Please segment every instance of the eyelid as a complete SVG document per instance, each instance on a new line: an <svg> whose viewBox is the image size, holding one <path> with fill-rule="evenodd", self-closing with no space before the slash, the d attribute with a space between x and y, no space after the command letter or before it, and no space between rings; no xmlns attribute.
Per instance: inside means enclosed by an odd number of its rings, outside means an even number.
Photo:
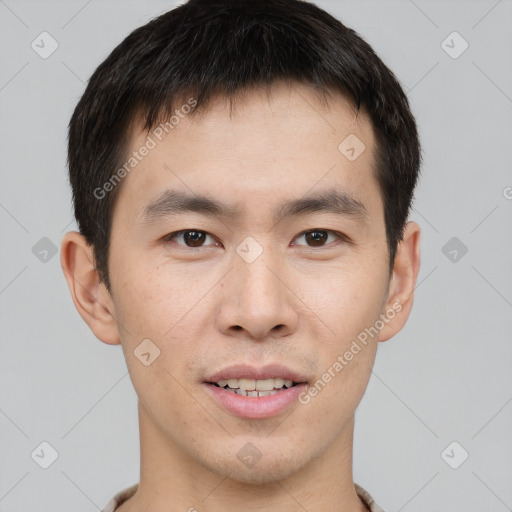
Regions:
<svg viewBox="0 0 512 512"><path fill-rule="evenodd" d="M174 240L171 240L185 233L191 232L195 232L205 234L208 238L208 236L215 240L217 244L218 242L216 237L207 231L193 228L189 228L169 233L168 235L164 236L162 240L165 242L172 242L179 246L183 247L187 249L198 249L205 248L213 246L213 244L196 247L190 247L180 243L174 242Z"/></svg>
<svg viewBox="0 0 512 512"><path fill-rule="evenodd" d="M294 239L294 240L308 233L315 232L319 232L321 231L334 234L338 239L345 243L351 243L352 241L348 236L341 232L335 230L323 228L312 228L305 230L298 234ZM330 243L323 246L317 246L319 247L305 245L301 244L297 244L309 249L324 249L332 245L334 243L330 241Z"/></svg>

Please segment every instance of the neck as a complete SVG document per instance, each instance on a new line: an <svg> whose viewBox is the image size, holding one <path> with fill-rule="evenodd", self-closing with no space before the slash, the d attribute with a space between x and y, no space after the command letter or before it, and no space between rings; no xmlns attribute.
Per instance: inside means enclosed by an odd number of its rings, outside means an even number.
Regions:
<svg viewBox="0 0 512 512"><path fill-rule="evenodd" d="M207 468L176 445L153 423L139 401L139 419L141 459L139 488L134 496L119 508L119 512L140 512L144 510L155 512L187 511L192 512L238 512L242 510L249 512L264 510L268 512L316 512L324 511L363 512L368 510L355 491L352 472L352 458L354 418L347 422L337 439L318 457L287 478L264 484L250 484L221 476Z"/></svg>

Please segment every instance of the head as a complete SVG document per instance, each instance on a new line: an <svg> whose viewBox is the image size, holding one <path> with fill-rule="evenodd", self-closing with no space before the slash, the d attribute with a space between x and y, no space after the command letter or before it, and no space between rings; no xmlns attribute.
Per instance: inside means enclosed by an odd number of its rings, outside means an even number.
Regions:
<svg viewBox="0 0 512 512"><path fill-rule="evenodd" d="M191 0L131 33L94 72L73 114L69 129L69 172L78 231L65 235L60 258L78 311L101 341L122 346L143 415L180 452L215 472L248 482L270 481L303 468L349 431L355 410L367 386L378 342L388 340L404 326L410 311L419 263L419 227L407 221L420 166L420 149L416 125L406 97L394 75L357 33L311 3L295 0ZM261 367L268 364L284 364L307 384L288 419L276 430L286 414L262 418L241 418L220 407L210 395L210 380L232 363ZM263 453L259 464L248 469L236 455L249 440ZM142 364L139 347L143 347L152 354L150 364ZM306 447L298 453L293 448L298 442Z"/></svg>

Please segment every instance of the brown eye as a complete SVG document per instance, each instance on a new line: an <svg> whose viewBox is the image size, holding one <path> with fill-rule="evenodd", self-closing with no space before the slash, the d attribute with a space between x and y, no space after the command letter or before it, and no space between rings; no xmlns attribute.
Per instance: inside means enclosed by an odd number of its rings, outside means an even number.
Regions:
<svg viewBox="0 0 512 512"><path fill-rule="evenodd" d="M316 229L307 231L302 234L297 238L304 237L306 241L306 245L313 247L321 247L325 246L330 234L334 234L338 239L342 237L335 232L330 230L329 230ZM300 245L305 245L303 244L297 244Z"/></svg>
<svg viewBox="0 0 512 512"><path fill-rule="evenodd" d="M176 242L179 245L184 245L191 248L202 247L208 235L213 241L213 237L207 233L203 231L195 230L183 230L172 234L166 237L166 241L174 241L180 238L183 238L184 243Z"/></svg>

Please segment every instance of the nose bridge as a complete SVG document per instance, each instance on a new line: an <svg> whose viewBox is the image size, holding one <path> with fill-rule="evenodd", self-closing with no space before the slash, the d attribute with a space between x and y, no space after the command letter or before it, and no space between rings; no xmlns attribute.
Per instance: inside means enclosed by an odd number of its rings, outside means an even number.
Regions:
<svg viewBox="0 0 512 512"><path fill-rule="evenodd" d="M277 301L282 292L283 283L276 277L275 273L279 266L276 262L276 258L268 251L263 253L254 261L249 263L241 258L235 265L234 269L237 282L240 287L239 294L239 299L255 308L264 305L271 306L271 302Z"/></svg>
<svg viewBox="0 0 512 512"><path fill-rule="evenodd" d="M260 238L258 242L250 237L238 245L234 265L234 269L237 282L240 288L239 295L240 304L255 310L260 310L269 309L273 306L272 302L277 302L282 292L282 284L270 269L276 270L280 266L276 252L269 241L265 242Z"/></svg>
<svg viewBox="0 0 512 512"><path fill-rule="evenodd" d="M279 327L283 332L290 332L296 328L297 320L297 312L293 306L292 295L285 284L284 264L280 259L278 252L272 249L271 243L246 239L237 249L233 256L233 268L229 275L229 282L224 287L225 293L219 316L220 328L226 332L230 330L238 330L242 328L254 338L263 338L271 334L272 329ZM260 252L257 256L255 251Z"/></svg>

